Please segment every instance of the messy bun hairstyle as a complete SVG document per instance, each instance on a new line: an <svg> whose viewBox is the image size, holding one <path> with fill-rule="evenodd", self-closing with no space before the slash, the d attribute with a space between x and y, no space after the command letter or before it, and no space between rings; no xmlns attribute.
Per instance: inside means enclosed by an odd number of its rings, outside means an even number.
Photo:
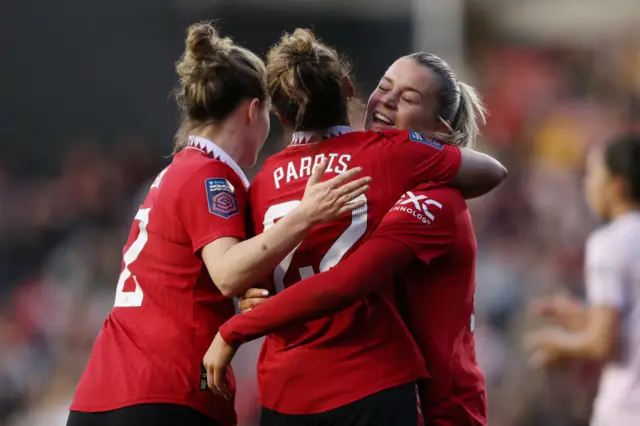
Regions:
<svg viewBox="0 0 640 426"><path fill-rule="evenodd" d="M182 114L182 122L176 137L176 151L186 144L186 136L195 129L204 125L218 122L228 117L244 99L258 99L263 102L267 97L266 69L262 60L252 52L234 43L230 37L221 38L211 22L192 24L188 29L184 53L176 65L179 83L175 91L175 97Z"/></svg>
<svg viewBox="0 0 640 426"><path fill-rule="evenodd" d="M336 50L320 42L309 29L297 29L291 34L285 33L277 44L270 49L267 56L267 73L268 89L275 112L296 130L317 130L340 124L348 124L349 100L350 90L345 83L350 75L350 66L346 59L340 57Z"/></svg>

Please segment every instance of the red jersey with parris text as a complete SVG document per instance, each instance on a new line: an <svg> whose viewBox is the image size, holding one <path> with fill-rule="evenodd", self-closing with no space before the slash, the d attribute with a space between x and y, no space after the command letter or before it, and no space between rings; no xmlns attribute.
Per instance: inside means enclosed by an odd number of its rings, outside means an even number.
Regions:
<svg viewBox="0 0 640 426"><path fill-rule="evenodd" d="M419 383L421 403L425 424L437 426L485 426L487 422L487 406L485 381L476 359L473 333L474 319L475 268L477 255L477 244L469 212L465 200L458 190L450 187L423 184L403 196L383 219L376 233L382 233L404 244L413 251L416 257L403 274L395 290L397 305L422 353L430 378Z"/></svg>
<svg viewBox="0 0 640 426"><path fill-rule="evenodd" d="M326 157L329 161L325 179L357 166L364 168L362 175L372 176L370 190L362 197L367 203L351 214L315 228L302 243L283 260L270 279L270 283L277 290L294 285L300 280L333 267L361 244L403 193L423 181L449 182L460 168L461 154L457 147L445 145L414 132L396 130L380 132L354 132L348 128L332 128L327 135L340 134L318 143L307 143L304 135L294 133L294 143L283 151L269 158L250 189L253 224L258 233L271 226L300 203L312 168ZM388 297L376 293L336 314L303 324L288 326L266 338L258 362L258 380L261 404L265 407L286 414L309 414L327 411L350 403L382 390L414 381L427 375L416 346Z"/></svg>
<svg viewBox="0 0 640 426"><path fill-rule="evenodd" d="M201 361L219 326L234 314L233 301L222 296L212 281L200 256L202 247L222 237L245 238L245 217L248 181L236 163L214 143L205 139L191 137L188 146L175 156L172 163L158 175L136 215L123 254L122 270L117 286L114 306L96 340L89 362L76 390L71 409L84 412L101 412L143 403L167 403L189 406L207 415L225 426L236 424L233 401L227 401L200 387ZM233 375L230 370L230 382L233 390Z"/></svg>

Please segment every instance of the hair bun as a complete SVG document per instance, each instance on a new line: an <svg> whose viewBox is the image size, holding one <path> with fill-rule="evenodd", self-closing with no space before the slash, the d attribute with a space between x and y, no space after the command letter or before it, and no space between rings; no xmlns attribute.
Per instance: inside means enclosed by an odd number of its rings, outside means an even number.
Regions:
<svg viewBox="0 0 640 426"><path fill-rule="evenodd" d="M233 45L231 38L221 38L212 24L207 22L190 25L185 44L185 51L183 56L177 64L177 72L185 86L192 84L201 84L212 79L214 74L214 70L229 64L229 58Z"/></svg>
<svg viewBox="0 0 640 426"><path fill-rule="evenodd" d="M192 24L187 30L184 53L176 63L176 70L179 80L174 95L182 115L182 122L176 136L176 151L182 148L186 142L186 136L200 128L226 120L244 101L258 99L263 109L268 95L265 64L259 57L250 51L236 44L228 37L222 38L210 22Z"/></svg>
<svg viewBox="0 0 640 426"><path fill-rule="evenodd" d="M286 34L282 37L280 45L284 54L288 56L291 61L298 63L317 59L317 54L316 50L319 46L317 44L317 40L314 34L310 30L297 28L292 34Z"/></svg>
<svg viewBox="0 0 640 426"><path fill-rule="evenodd" d="M200 23L191 25L187 33L186 49L186 54L192 59L198 62L209 60L216 58L220 59L220 57L229 52L232 43L230 38L227 37L221 38L214 26L207 22Z"/></svg>

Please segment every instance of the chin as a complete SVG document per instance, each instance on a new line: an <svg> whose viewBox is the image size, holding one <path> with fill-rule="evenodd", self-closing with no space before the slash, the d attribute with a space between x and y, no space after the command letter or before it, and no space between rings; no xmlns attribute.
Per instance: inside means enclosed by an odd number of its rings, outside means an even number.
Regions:
<svg viewBox="0 0 640 426"><path fill-rule="evenodd" d="M611 220L610 215L606 209L591 205L590 208L591 213L593 218L598 221L601 222L607 222Z"/></svg>
<svg viewBox="0 0 640 426"><path fill-rule="evenodd" d="M255 166L257 162L258 158L258 156L257 154L251 158L247 159L248 160L243 160L243 164L241 164L239 165L243 168L251 168Z"/></svg>

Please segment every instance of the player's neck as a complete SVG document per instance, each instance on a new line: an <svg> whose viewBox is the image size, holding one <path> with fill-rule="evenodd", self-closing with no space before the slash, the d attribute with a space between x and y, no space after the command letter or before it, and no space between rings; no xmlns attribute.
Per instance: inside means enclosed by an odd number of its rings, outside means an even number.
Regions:
<svg viewBox="0 0 640 426"><path fill-rule="evenodd" d="M610 214L611 219L614 220L630 213L636 212L640 212L640 205L636 203L628 202L624 201L620 201L620 202L613 205Z"/></svg>
<svg viewBox="0 0 640 426"><path fill-rule="evenodd" d="M305 131L285 132L285 135L290 134L291 145L300 145L312 143L321 142L326 139L338 136L355 131L350 126L346 125L338 125L325 128L327 129Z"/></svg>
<svg viewBox="0 0 640 426"><path fill-rule="evenodd" d="M199 131L194 133L194 136L200 137L208 140L212 142L225 152L232 160L239 164L244 154L243 141L241 135L236 126L223 125L210 125L205 127Z"/></svg>

